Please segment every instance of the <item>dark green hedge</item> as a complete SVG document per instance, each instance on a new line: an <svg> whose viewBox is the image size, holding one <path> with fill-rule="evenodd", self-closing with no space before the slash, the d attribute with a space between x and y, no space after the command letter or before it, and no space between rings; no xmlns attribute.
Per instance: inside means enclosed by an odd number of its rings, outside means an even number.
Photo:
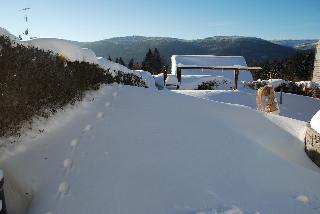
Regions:
<svg viewBox="0 0 320 214"><path fill-rule="evenodd" d="M130 85L145 87L145 84L141 78L133 74L128 74L119 72L114 76L97 65L84 62L71 62L55 54L31 47L27 47L17 44L11 44L11 41L6 37L0 36L0 136L8 136L16 134L24 123L30 121L33 116L47 117L67 104L72 104L82 99L85 91L98 89L101 84L109 84L115 82Z"/></svg>

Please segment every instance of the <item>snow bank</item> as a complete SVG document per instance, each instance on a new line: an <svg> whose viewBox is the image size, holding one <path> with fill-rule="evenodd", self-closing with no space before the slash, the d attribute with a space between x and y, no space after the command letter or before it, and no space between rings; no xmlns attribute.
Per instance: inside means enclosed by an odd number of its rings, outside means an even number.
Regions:
<svg viewBox="0 0 320 214"><path fill-rule="evenodd" d="M42 49L46 51L51 51L56 54L58 54L66 58L71 61L82 61L90 63L97 64L97 59L95 53L89 49L81 48L74 43L70 41L61 39L49 38L38 38L40 39L35 39L23 42L24 44L33 46L37 48Z"/></svg>
<svg viewBox="0 0 320 214"><path fill-rule="evenodd" d="M213 81L216 83L216 89L220 90L225 89L227 90L232 89L233 85L233 80L227 78L223 76L202 75L201 75L182 75L181 85L179 89L184 90L194 90L198 88L198 86L202 84L203 83Z"/></svg>
<svg viewBox="0 0 320 214"><path fill-rule="evenodd" d="M135 72L122 65L109 60L102 57L97 57L98 63L100 66L101 67L106 70L113 71L120 71L126 73L132 73L136 74L139 72Z"/></svg>
<svg viewBox="0 0 320 214"><path fill-rule="evenodd" d="M172 74L176 74L176 70L177 66L241 66L247 66L245 59L241 56L225 56L203 55L174 55L171 57L172 67ZM233 71L214 70L214 71L210 70L192 69L182 70L182 75L205 75L218 76L222 76L228 79L233 79L234 73ZM240 71L239 76L239 81L252 81L253 79L250 71Z"/></svg>
<svg viewBox="0 0 320 214"><path fill-rule="evenodd" d="M150 72L142 70L134 70L135 72L139 72L138 73L142 78L148 87L149 88L156 88L156 84L155 79Z"/></svg>
<svg viewBox="0 0 320 214"><path fill-rule="evenodd" d="M0 28L0 36L6 36L7 37L11 40L16 41L14 42L19 42L19 39L15 36L5 29L1 27Z"/></svg>
<svg viewBox="0 0 320 214"><path fill-rule="evenodd" d="M319 109L320 103L320 99L304 96L291 94L287 93L283 93L283 102L281 105L279 104L280 111L280 115L283 116L306 122L310 121L313 116ZM174 91L174 92L188 95L200 98L221 102L234 104L239 105L247 106L253 109L257 109L256 102L256 90L241 90L237 91L229 90L222 90L204 91L182 90ZM277 100L281 99L280 98L280 93L277 93Z"/></svg>
<svg viewBox="0 0 320 214"><path fill-rule="evenodd" d="M163 73L159 73L161 74L153 75L153 76L155 80L156 86L161 89L165 88L164 87L164 75Z"/></svg>
<svg viewBox="0 0 320 214"><path fill-rule="evenodd" d="M87 97L84 102L71 111L65 112L65 116L76 115L70 119L62 122L56 121L56 129L30 141L29 147L17 155L8 156L0 162L1 168L10 169L10 173L19 183L32 188L33 199L28 212L33 214L48 213L130 213L134 214L149 213L157 214L164 213L208 213L212 210L222 213L275 213L310 214L318 212L318 200L320 193L318 186L320 177L319 170L305 155L303 145L298 139L266 119L264 114L250 109L176 94L166 90L161 92L133 87L107 86ZM308 196L308 204L298 201L299 195ZM65 164L68 160L72 160L72 164ZM21 144L29 145L26 141Z"/></svg>
<svg viewBox="0 0 320 214"><path fill-rule="evenodd" d="M168 75L166 81L166 85L173 85L177 86L178 84L178 80L176 76L174 75Z"/></svg>
<svg viewBox="0 0 320 214"><path fill-rule="evenodd" d="M126 73L131 73L136 75L142 78L148 87L149 88L156 88L155 84L155 80L151 74L150 72L142 70L131 70L126 67L122 65L109 60L102 57L98 57L97 59L98 63L103 69L108 70L111 72L115 72L120 71Z"/></svg>
<svg viewBox="0 0 320 214"><path fill-rule="evenodd" d="M312 118L310 124L313 129L319 133L320 133L320 109Z"/></svg>

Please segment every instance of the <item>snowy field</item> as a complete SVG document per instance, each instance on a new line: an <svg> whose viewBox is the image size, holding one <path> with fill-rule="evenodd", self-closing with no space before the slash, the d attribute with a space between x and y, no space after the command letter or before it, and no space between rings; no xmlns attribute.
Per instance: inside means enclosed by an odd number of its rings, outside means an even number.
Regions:
<svg viewBox="0 0 320 214"><path fill-rule="evenodd" d="M280 110L280 115L291 118L308 122L316 114L320 107L320 100L316 98L291 94L283 93L283 104L279 104ZM214 90L210 91L188 90L177 90L173 92L210 100L227 103L236 104L247 106L253 109L256 109L256 91L251 89L245 90L243 89L238 91L228 90ZM277 93L278 102L280 99L280 93Z"/></svg>
<svg viewBox="0 0 320 214"><path fill-rule="evenodd" d="M23 202L30 201L29 213L111 213L115 214L170 213L270 213L320 213L319 169L308 159L303 150L303 143L291 134L277 126L267 115L242 106L237 106L190 97L170 92L131 87L109 86L86 97L85 101L60 113L50 120L41 136L26 139L19 145L2 147L0 165L5 172L7 188L15 182L15 191L7 196L7 202L13 213L18 213L19 206L23 208ZM22 203L16 202L19 194ZM279 117L277 121L286 122Z"/></svg>

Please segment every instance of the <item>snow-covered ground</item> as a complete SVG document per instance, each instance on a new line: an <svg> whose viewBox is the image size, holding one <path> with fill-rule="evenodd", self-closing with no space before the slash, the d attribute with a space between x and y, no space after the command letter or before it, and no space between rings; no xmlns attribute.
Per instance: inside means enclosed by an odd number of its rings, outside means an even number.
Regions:
<svg viewBox="0 0 320 214"><path fill-rule="evenodd" d="M320 108L320 99L304 96L297 95L293 94L283 93L283 97L282 104L279 104L280 110L280 115L291 118L308 122L315 114ZM237 91L229 90L214 90L210 91L188 90L177 90L174 92L178 93L192 96L205 99L227 103L235 104L240 105L247 106L253 109L256 109L256 90L241 90ZM277 93L278 103L280 99L280 93Z"/></svg>
<svg viewBox="0 0 320 214"><path fill-rule="evenodd" d="M202 75L182 75L181 85L180 85L179 89L182 90L192 90L197 89L199 85L200 85L203 83L213 81L217 83L217 85L215 89L226 90L232 89L233 85L233 80L229 79L226 78L222 76Z"/></svg>
<svg viewBox="0 0 320 214"><path fill-rule="evenodd" d="M177 94L166 90L162 91L131 87L108 86L89 96L74 108L70 108L51 119L42 135L33 139L27 138L18 146L14 145L1 148L1 157L0 166L19 190L22 198L31 198L29 213L112 213L116 214L155 213L320 213L319 169L310 161L303 151L304 147L301 141L275 124L264 114L245 107L210 101ZM7 202L11 209L19 207L14 197L7 195ZM275 116L279 123L285 123L282 117Z"/></svg>

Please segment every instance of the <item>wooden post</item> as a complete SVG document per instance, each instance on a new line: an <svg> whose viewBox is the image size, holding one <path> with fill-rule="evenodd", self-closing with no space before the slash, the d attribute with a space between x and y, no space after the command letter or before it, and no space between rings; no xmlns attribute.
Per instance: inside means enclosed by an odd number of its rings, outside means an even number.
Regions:
<svg viewBox="0 0 320 214"><path fill-rule="evenodd" d="M5 204L4 188L4 178L2 177L0 177L1 181L0 179L0 198L2 205L1 203L1 207L0 214L7 214L7 212ZM0 169L0 174L2 173Z"/></svg>
<svg viewBox="0 0 320 214"><path fill-rule="evenodd" d="M169 67L165 66L163 68L164 82L164 86L165 84L165 82L167 78L168 73L167 68Z"/></svg>
<svg viewBox="0 0 320 214"><path fill-rule="evenodd" d="M181 68L178 67L177 70L177 78L179 83L181 84Z"/></svg>
<svg viewBox="0 0 320 214"><path fill-rule="evenodd" d="M239 73L239 69L235 69L234 72L234 88L232 89L237 90L238 86L238 79Z"/></svg>

